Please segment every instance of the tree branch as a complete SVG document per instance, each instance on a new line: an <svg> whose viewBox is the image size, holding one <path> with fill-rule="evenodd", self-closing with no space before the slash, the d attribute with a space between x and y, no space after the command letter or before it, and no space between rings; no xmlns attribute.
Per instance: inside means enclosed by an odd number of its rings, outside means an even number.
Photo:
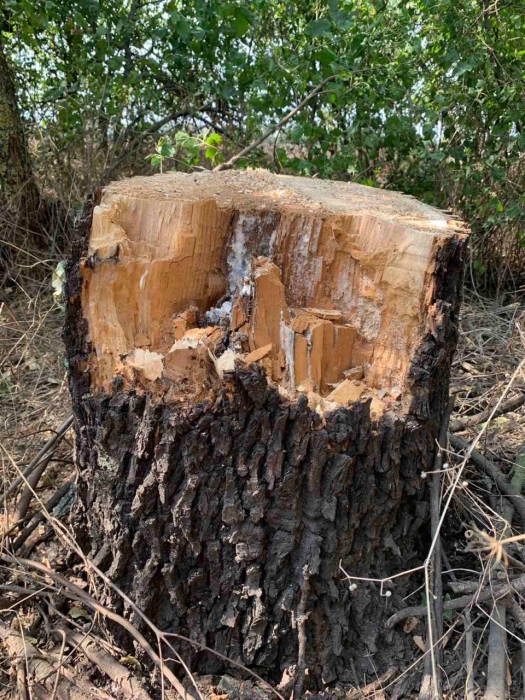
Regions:
<svg viewBox="0 0 525 700"><path fill-rule="evenodd" d="M212 170L219 171L230 169L241 159L260 145L298 113L329 81L333 80L335 76L330 76L317 85L303 100L284 117L278 122L268 129L265 133L226 162L218 165Z"/></svg>

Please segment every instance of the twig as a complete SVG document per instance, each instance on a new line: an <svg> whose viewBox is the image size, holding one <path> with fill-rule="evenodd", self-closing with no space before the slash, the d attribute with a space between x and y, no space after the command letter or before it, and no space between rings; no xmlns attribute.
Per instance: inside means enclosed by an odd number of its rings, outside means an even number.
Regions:
<svg viewBox="0 0 525 700"><path fill-rule="evenodd" d="M474 652L473 625L471 620L470 611L466 610L463 617L463 621L465 633L465 646L466 678L466 700L475 700L475 684L474 661ZM458 582L456 575L449 562L445 552L442 550L442 561L454 583Z"/></svg>
<svg viewBox="0 0 525 700"><path fill-rule="evenodd" d="M484 698L486 700L505 700L506 672L506 661L507 633L505 624L506 608L504 601L500 601L495 604L491 615L489 637L489 647L487 671L487 683Z"/></svg>
<svg viewBox="0 0 525 700"><path fill-rule="evenodd" d="M118 686L125 696L137 700L151 700L151 698L139 680L135 678L131 671L115 660L111 655L97 647L94 639L88 635L72 630L66 630L67 639L74 644L83 652L90 662L94 664L114 682Z"/></svg>
<svg viewBox="0 0 525 700"><path fill-rule="evenodd" d="M243 149L236 155L229 159L227 162L221 163L214 168L213 171L220 171L230 169L241 159L268 139L272 134L283 126L305 106L329 81L333 80L335 76L330 76L317 85L302 101L278 122L271 127L261 136Z"/></svg>
<svg viewBox="0 0 525 700"><path fill-rule="evenodd" d="M485 409L484 411L464 419L454 419L450 421L449 431L453 433L473 427L485 421L491 415L491 409ZM515 410L525 404L525 393L523 393L501 404L491 417L493 419L507 413Z"/></svg>
<svg viewBox="0 0 525 700"><path fill-rule="evenodd" d="M66 636L64 630L55 630L60 634L62 638L61 646L59 654L59 658L57 666L55 672L55 682L52 695L51 700L55 700L57 695L58 686L61 675L61 669L63 662L65 646L66 646Z"/></svg>
<svg viewBox="0 0 525 700"><path fill-rule="evenodd" d="M443 607L443 611L456 610L464 609L476 602L481 603L486 601L492 598L497 599L502 598L514 591L519 592L525 591L525 576L521 576L515 580L491 587L484 588L472 595L466 595L456 599L445 601ZM421 606L415 606L406 608L395 613L389 618L385 624L386 628L390 629L400 622L411 616L418 617L422 617L427 611L427 607L423 605Z"/></svg>
<svg viewBox="0 0 525 700"><path fill-rule="evenodd" d="M45 689L45 679L55 675L55 668L45 660L39 650L17 632L4 623L0 621L0 635L11 655L18 659L24 659L35 683L39 685L50 698L50 689ZM98 689L84 681L81 687L79 682L61 677L58 682L57 697L63 700L91 700L102 695ZM39 697L47 697L41 693ZM87 685L89 689L85 691Z"/></svg>
<svg viewBox="0 0 525 700"><path fill-rule="evenodd" d="M75 419L71 413L59 427L54 435L49 439L36 456L25 469L21 470L21 474L10 484L6 491L6 497L7 497L17 490L25 478L27 478L40 463L43 458L46 457L48 452L54 451Z"/></svg>
<svg viewBox="0 0 525 700"><path fill-rule="evenodd" d="M499 581L495 581L485 583L485 585L480 586L479 581L456 581L448 583L448 585L452 590L455 594L465 594L474 593L479 590L483 590L486 586L490 586L499 585L507 582ZM513 579L516 581L517 579Z"/></svg>
<svg viewBox="0 0 525 700"><path fill-rule="evenodd" d="M499 469L476 450L471 448L469 459L493 479L500 491L509 499L516 510L525 526L525 500L512 484L508 481ZM460 437L455 435L449 435L450 443L454 450L459 451L467 450L470 448L469 443Z"/></svg>
<svg viewBox="0 0 525 700"><path fill-rule="evenodd" d="M27 482L22 492L18 501L15 513L13 518L13 522L16 523L24 519L28 511L31 500L33 496L33 492L37 487L39 482L51 459L53 452L51 452L45 456L27 477Z"/></svg>
<svg viewBox="0 0 525 700"><path fill-rule="evenodd" d="M346 692L345 700L359 700L362 698L373 694L380 690L390 682L396 675L398 671L397 667L392 666L386 672L374 681L361 688L360 688Z"/></svg>
<svg viewBox="0 0 525 700"><path fill-rule="evenodd" d="M20 658L17 662L16 666L17 674L17 689L19 700L29 700L27 689L26 680L27 676L26 671L26 665L24 659Z"/></svg>
<svg viewBox="0 0 525 700"><path fill-rule="evenodd" d="M31 534L46 517L43 511L40 510L32 515L32 519L20 533L18 537L14 542L12 546L13 551L17 552ZM46 501L45 507L47 511L50 511L58 505L63 497L67 494L73 484L73 480L69 480L63 484L47 502Z"/></svg>
<svg viewBox="0 0 525 700"><path fill-rule="evenodd" d="M506 684L507 644L506 607L505 600L496 601L490 620L489 638L488 647L487 684L485 694L485 700L504 700ZM501 541L505 541L505 535L511 532L512 521L515 510L512 504L507 501L502 510L503 522L497 528L501 533ZM514 470L509 482L517 493L521 493L525 477L525 473L520 464ZM494 569L501 569L499 556ZM507 556L504 551L505 559Z"/></svg>
<svg viewBox="0 0 525 700"><path fill-rule="evenodd" d="M473 632L470 612L466 611L464 616L465 634L465 645L466 667L467 676L466 681L466 692L467 700L474 700L475 696L474 664L474 651Z"/></svg>
<svg viewBox="0 0 525 700"><path fill-rule="evenodd" d="M525 632L525 612L522 608L512 596L509 596L504 600L508 611L514 619L515 623L521 628L522 632ZM521 664L522 688L522 693L521 697L525 698L525 642L520 640Z"/></svg>
<svg viewBox="0 0 525 700"><path fill-rule="evenodd" d="M144 650L152 660L162 671L165 676L181 696L186 700L193 700L188 692L172 672L162 662L160 658L142 634L127 620L111 610L102 605L90 595L68 580L37 561L22 559L17 560L8 555L1 555L2 559L11 563L16 562L26 567L35 569L46 575L70 591L70 595L84 603L100 614L114 621L128 631Z"/></svg>

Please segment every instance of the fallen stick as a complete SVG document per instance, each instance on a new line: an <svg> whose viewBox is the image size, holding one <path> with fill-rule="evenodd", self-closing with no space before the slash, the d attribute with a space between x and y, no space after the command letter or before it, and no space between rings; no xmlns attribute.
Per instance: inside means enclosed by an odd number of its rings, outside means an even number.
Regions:
<svg viewBox="0 0 525 700"><path fill-rule="evenodd" d="M101 649L93 638L80 632L64 628L68 642L73 644L82 651L89 661L95 665L115 683L126 697L135 700L151 700L151 696L147 692L141 682L135 677L131 671L117 661L108 653Z"/></svg>
<svg viewBox="0 0 525 700"><path fill-rule="evenodd" d="M1 559L10 563L15 562L26 567L35 569L46 575L69 591L70 596L86 604L95 611L112 620L124 628L144 650L179 694L185 700L193 700L192 694L188 692L168 667L164 663L145 638L129 621L101 604L90 595L65 578L38 562L25 559L15 559L8 555L0 555Z"/></svg>
<svg viewBox="0 0 525 700"><path fill-rule="evenodd" d="M67 417L59 427L56 432L46 443L26 468L21 471L21 475L14 479L7 489L5 496L7 497L17 490L22 483L24 479L28 477L41 462L43 458L47 456L48 452L55 450L69 428L72 424L74 419L73 414L67 415Z"/></svg>
<svg viewBox="0 0 525 700"><path fill-rule="evenodd" d="M506 618L506 607L504 601L500 601L495 604L491 613L490 624L488 650L487 677L487 683L484 696L484 700L505 700L506 674L506 664L507 634L505 616Z"/></svg>
<svg viewBox="0 0 525 700"><path fill-rule="evenodd" d="M453 433L473 427L481 423L491 416L492 419L496 418L502 415L515 410L525 404L525 393L523 393L501 404L499 408L491 415L491 409L489 408L479 413L464 419L454 419L450 421L449 431Z"/></svg>
<svg viewBox="0 0 525 700"><path fill-rule="evenodd" d="M31 678L26 678L33 695L50 698L55 684L54 677L57 671L48 661L44 659L40 651L19 633L0 621L0 635L9 652L10 656L16 661L21 660L27 668ZM93 700L93 698L102 697L97 691L96 687L90 684L88 693L84 690L75 678L74 682L62 676L58 681L56 697L62 700ZM44 690L47 695L38 692L30 683L31 679Z"/></svg>
<svg viewBox="0 0 525 700"><path fill-rule="evenodd" d="M18 551L32 533L45 518L46 517L43 511L39 510L31 516L31 520L21 532L12 545L12 549L14 552ZM45 504L45 509L49 512L57 506L70 489L74 480L70 480L65 482Z"/></svg>
<svg viewBox="0 0 525 700"><path fill-rule="evenodd" d="M346 692L345 700L359 700L362 698L373 694L380 690L392 680L399 670L394 666L389 668L386 672L374 681L361 688L359 688Z"/></svg>
<svg viewBox="0 0 525 700"><path fill-rule="evenodd" d="M506 581L492 579L492 581L488 581L481 583L478 581L457 581L449 582L448 585L452 590L454 594L472 594L479 590L483 590L484 588L497 586L508 582ZM523 577L519 577L513 580L516 580Z"/></svg>
<svg viewBox="0 0 525 700"><path fill-rule="evenodd" d="M501 492L509 499L519 515L525 527L525 499L507 479L497 467L474 448L470 452L469 459L484 472L491 477ZM450 434L449 438L452 448L456 451L468 450L471 447L467 441L458 436Z"/></svg>
<svg viewBox="0 0 525 700"><path fill-rule="evenodd" d="M39 482L51 459L53 452L49 452L40 462L27 477L27 481L18 501L13 519L13 523L16 523L24 519L28 511L31 500L33 497L33 493L37 487Z"/></svg>
<svg viewBox="0 0 525 700"><path fill-rule="evenodd" d="M506 688L507 652L507 635L506 620L507 608L505 599L496 602L491 613L489 633L487 675L487 684L484 696L485 700L504 700ZM511 501L507 500L502 507L503 522L497 525L497 529L502 541L511 534L511 527L515 509ZM513 471L510 477L510 483L517 493L521 493L525 478L525 471L519 462L517 467ZM502 566L498 558L493 566L493 570L501 570Z"/></svg>
<svg viewBox="0 0 525 700"><path fill-rule="evenodd" d="M443 611L456 610L464 609L473 604L484 602L492 598L497 599L502 598L513 592L521 592L525 591L525 576L521 576L513 581L499 585L485 588L481 590L473 595L466 595L456 599L445 601L443 607ZM421 617L427 613L427 609L426 605L405 608L395 613L389 618L385 624L386 629L391 629L400 622L411 616L417 617Z"/></svg>
<svg viewBox="0 0 525 700"><path fill-rule="evenodd" d="M474 649L473 632L470 613L467 611L464 616L465 634L465 645L466 667L467 674L466 685L466 692L467 700L474 700L475 696L474 660Z"/></svg>
<svg viewBox="0 0 525 700"><path fill-rule="evenodd" d="M23 659L18 659L16 666L17 676L17 688L19 700L29 700L27 689L26 666Z"/></svg>

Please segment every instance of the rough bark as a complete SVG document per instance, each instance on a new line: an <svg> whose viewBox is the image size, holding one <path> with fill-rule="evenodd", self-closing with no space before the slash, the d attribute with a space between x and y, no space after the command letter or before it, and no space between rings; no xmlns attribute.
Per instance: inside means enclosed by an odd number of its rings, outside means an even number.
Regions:
<svg viewBox="0 0 525 700"><path fill-rule="evenodd" d="M400 572L419 557L420 533L429 511L421 473L432 466L436 439L447 399L450 365L456 342L464 237L454 231L440 237L425 275L417 342L407 362L404 394L373 412L374 399L379 402L382 365L368 372L373 390L358 393L356 400L324 403L312 389L283 390L273 374L276 364L236 361L203 396L176 401L159 387L163 381L131 383L129 371L114 369L112 383L102 379L101 345L94 350L94 310L88 311L86 286L94 293L93 274L102 265L125 265L123 256L110 247L97 257L89 248L94 205L100 201L100 191L87 204L78 231L67 283L68 308L65 335L77 435L78 499L75 521L76 533L91 557L160 627L189 637L278 681L286 670L304 662L308 670L306 685L355 680L351 669L376 675L406 654L411 640L382 624L400 601L396 585L391 597L380 597L378 587L363 583L351 591L339 565L353 576L380 577ZM215 673L223 664L211 654L182 644L182 649L193 670ZM306 658L298 659L298 613L306 610ZM277 223L264 216L257 240L262 240Z"/></svg>

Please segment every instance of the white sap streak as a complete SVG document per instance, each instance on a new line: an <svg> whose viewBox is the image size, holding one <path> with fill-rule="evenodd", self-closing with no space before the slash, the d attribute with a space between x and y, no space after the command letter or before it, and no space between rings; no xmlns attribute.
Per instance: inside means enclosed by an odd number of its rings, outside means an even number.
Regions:
<svg viewBox="0 0 525 700"><path fill-rule="evenodd" d="M280 329L280 339L281 347L284 351L290 386L290 389L294 392L295 388L294 351L294 332L285 322L282 309L281 308Z"/></svg>
<svg viewBox="0 0 525 700"><path fill-rule="evenodd" d="M312 375L311 368L311 360L312 338L312 331L308 328L304 334L307 340L307 353L306 351L307 359L307 379L311 379Z"/></svg>
<svg viewBox="0 0 525 700"><path fill-rule="evenodd" d="M247 275L250 257L247 250L246 243L246 233L256 222L255 218L244 214L240 214L236 222L233 234L231 248L227 260L229 270L228 281L229 291L232 295L241 285L244 279Z"/></svg>
<svg viewBox="0 0 525 700"><path fill-rule="evenodd" d="M208 325L219 325L221 319L225 318L230 316L232 309L232 301L224 301L220 307L214 307L210 309L206 312L204 316L205 320Z"/></svg>
<svg viewBox="0 0 525 700"><path fill-rule="evenodd" d="M270 258L273 256L274 246L275 248L275 243L277 235L277 226L272 232L268 245L268 254Z"/></svg>
<svg viewBox="0 0 525 700"><path fill-rule="evenodd" d="M139 287L140 291L143 291L145 283L146 278L148 274L148 270L146 270L142 275L140 280Z"/></svg>

